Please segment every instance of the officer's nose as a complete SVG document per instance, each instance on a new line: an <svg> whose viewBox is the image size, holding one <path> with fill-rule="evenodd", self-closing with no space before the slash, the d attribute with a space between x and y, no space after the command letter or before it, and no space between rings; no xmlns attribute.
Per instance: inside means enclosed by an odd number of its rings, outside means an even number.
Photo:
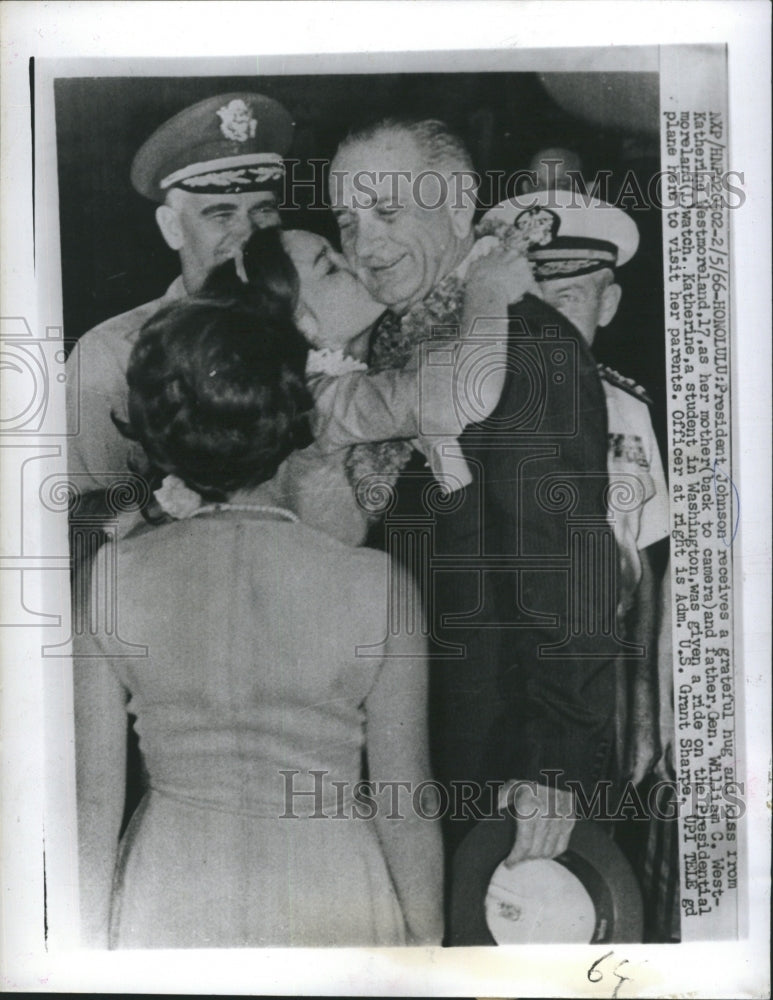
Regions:
<svg viewBox="0 0 773 1000"><path fill-rule="evenodd" d="M230 230L232 238L239 246L243 245L248 239L254 230L258 227L254 221L247 212L235 214L232 220Z"/></svg>
<svg viewBox="0 0 773 1000"><path fill-rule="evenodd" d="M261 229L277 228L281 226L281 220L278 208L274 205L264 205L257 211L251 212L250 219L251 232L257 229Z"/></svg>

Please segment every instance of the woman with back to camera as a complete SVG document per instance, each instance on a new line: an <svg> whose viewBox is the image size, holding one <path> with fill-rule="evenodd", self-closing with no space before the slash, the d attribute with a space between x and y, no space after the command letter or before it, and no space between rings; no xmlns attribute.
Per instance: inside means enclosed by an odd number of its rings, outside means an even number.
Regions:
<svg viewBox="0 0 773 1000"><path fill-rule="evenodd" d="M167 308L148 322L133 352L129 370L129 432L159 470L178 477L205 501L192 514L118 543L117 603L124 638L148 646L145 658L109 659L97 635L79 639L74 666L82 928L85 943L102 947L199 947L438 944L441 937L441 849L437 828L406 800L400 814L393 811L390 785L370 802L355 794L364 743L372 781L419 783L428 778L426 746L426 668L420 636L389 633L387 618L391 568L384 554L353 548L298 521L273 477L283 461L308 441L306 422L312 403L304 383L307 346L296 327L286 271L272 275L270 259L262 263L264 283L227 296L193 299ZM127 712L134 714L150 786L118 844L124 797Z"/></svg>

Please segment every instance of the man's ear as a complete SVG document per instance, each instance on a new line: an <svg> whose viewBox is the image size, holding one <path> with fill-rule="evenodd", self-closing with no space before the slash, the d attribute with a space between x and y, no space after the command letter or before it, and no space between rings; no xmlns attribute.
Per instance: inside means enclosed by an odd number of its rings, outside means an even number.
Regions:
<svg viewBox="0 0 773 1000"><path fill-rule="evenodd" d="M178 213L168 205L162 204L156 210L155 216L157 224L165 241L170 248L175 251L179 251L184 243L184 236Z"/></svg>
<svg viewBox="0 0 773 1000"><path fill-rule="evenodd" d="M599 326L604 327L608 325L616 314L622 295L622 289L620 285L616 283L612 283L605 288L602 294L601 303L601 307L599 313Z"/></svg>
<svg viewBox="0 0 773 1000"><path fill-rule="evenodd" d="M452 228L457 239L463 240L471 233L475 209L475 187L470 185L471 177L463 171L449 175L445 175L447 186L447 204L451 220Z"/></svg>

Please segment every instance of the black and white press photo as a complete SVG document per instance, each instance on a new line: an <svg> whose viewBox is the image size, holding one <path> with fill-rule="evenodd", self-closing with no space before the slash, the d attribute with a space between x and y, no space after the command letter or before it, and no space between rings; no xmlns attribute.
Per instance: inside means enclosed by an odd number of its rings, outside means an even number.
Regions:
<svg viewBox="0 0 773 1000"><path fill-rule="evenodd" d="M482 983L539 946L582 958L568 990L668 989L646 958L746 941L752 888L748 813L759 790L759 758L749 755L749 662L741 656L740 559L748 492L739 474L737 331L734 221L750 199L749 174L735 159L726 46L639 42L443 50L285 54L34 58L29 61L36 299L34 323L18 307L2 314L3 371L11 390L1 432L11 529L2 620L22 643L30 636L43 715L41 773L43 940L53 956L93 955L93 984L116 961L150 989L164 955L182 963L259 955L311 955L391 962L483 963ZM404 968L401 988L431 989L432 966L420 983Z"/></svg>

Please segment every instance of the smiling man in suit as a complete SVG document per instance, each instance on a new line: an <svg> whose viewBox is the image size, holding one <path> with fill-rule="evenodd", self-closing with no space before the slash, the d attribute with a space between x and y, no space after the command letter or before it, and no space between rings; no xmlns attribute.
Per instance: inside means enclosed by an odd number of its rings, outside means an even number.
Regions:
<svg viewBox="0 0 773 1000"><path fill-rule="evenodd" d="M331 197L339 225L343 251L373 296L389 308L373 334L370 361L374 368L403 367L419 341L430 340L434 331L466 328L465 301L484 288L476 310L488 337L507 340L507 363L487 368L484 341L479 365L491 375L482 397L462 372L449 406L477 409L477 420L459 436L460 452L473 476L448 505L428 505L421 470L409 466L396 485L396 501L386 522L431 532L431 553L412 566L423 582L435 647L430 710L435 774L448 788L468 797L446 816L446 844L450 854L475 817L492 812L491 781L504 784L519 819L510 864L528 857L554 857L566 848L573 825L572 782L588 795L614 771L615 587L615 543L605 519L607 421L604 394L594 361L578 329L544 301L524 273L527 239L519 234L504 313L497 313L485 287L486 247L473 228L475 178L465 145L440 121L389 121L350 134L339 148L331 168ZM364 444L352 466L364 482L383 470L384 451ZM394 478L393 460L386 476Z"/></svg>

